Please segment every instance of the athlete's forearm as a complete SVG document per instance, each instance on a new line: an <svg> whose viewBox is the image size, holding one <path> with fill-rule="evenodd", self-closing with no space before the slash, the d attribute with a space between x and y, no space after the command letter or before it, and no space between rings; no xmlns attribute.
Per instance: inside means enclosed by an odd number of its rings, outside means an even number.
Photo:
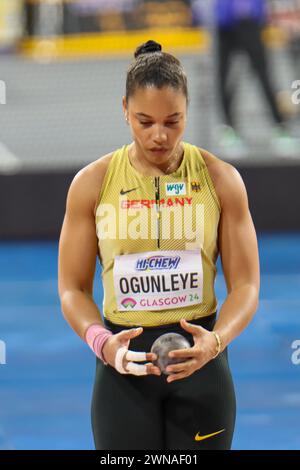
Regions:
<svg viewBox="0 0 300 470"><path fill-rule="evenodd" d="M85 341L85 333L89 326L94 323L99 323L104 327L100 312L92 297L88 293L75 289L71 290L65 291L61 298L61 309L65 318L75 332Z"/></svg>
<svg viewBox="0 0 300 470"><path fill-rule="evenodd" d="M214 327L214 330L220 335L222 343L222 350L245 329L252 319L258 307L259 297L259 293L257 287L251 284L245 284L233 290L229 293L220 310L217 322Z"/></svg>

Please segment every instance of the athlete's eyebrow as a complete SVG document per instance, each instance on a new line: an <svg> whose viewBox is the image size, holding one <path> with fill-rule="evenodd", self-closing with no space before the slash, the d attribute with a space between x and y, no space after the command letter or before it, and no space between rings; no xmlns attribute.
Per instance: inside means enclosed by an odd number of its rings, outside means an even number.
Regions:
<svg viewBox="0 0 300 470"><path fill-rule="evenodd" d="M134 113L138 116L143 117L151 118L153 117L144 113L138 112L139 113ZM176 112L172 114L167 116L168 118L171 117L178 116L182 114L181 112Z"/></svg>

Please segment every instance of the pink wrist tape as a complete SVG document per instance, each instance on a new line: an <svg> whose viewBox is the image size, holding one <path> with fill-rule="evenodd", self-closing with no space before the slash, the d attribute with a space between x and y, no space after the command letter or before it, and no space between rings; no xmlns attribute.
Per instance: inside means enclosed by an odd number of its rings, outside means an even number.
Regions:
<svg viewBox="0 0 300 470"><path fill-rule="evenodd" d="M85 334L85 338L87 343L95 354L99 358L107 365L107 363L104 358L102 351L104 345L106 341L109 337L114 334L108 330L100 324L91 324Z"/></svg>

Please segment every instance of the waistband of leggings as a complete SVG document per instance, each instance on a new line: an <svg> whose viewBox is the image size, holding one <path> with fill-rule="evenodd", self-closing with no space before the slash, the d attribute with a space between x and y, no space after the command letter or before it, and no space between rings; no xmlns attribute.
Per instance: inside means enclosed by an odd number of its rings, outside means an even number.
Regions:
<svg viewBox="0 0 300 470"><path fill-rule="evenodd" d="M117 333L123 330L135 328L139 326L142 326L145 333L147 331L154 332L162 330L177 329L182 329L180 322L168 324L153 326L149 326L135 325L130 326L117 324L111 322L107 319L103 318L104 326L114 333ZM217 315L217 311L207 316L196 318L198 319L187 320L187 322L192 324L199 325L207 329L212 329L215 323Z"/></svg>

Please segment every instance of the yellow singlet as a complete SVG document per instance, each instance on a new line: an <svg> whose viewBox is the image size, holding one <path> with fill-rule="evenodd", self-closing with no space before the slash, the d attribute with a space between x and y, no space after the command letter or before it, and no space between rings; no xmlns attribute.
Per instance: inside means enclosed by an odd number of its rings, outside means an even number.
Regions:
<svg viewBox="0 0 300 470"><path fill-rule="evenodd" d="M103 314L111 323L127 326L154 326L179 322L182 317L188 321L209 315L217 310L217 302L214 289L216 270L216 260L218 255L217 238L220 213L220 203L204 160L198 147L183 141L184 155L178 170L170 174L158 176L144 176L131 165L128 155L128 143L114 152L104 177L97 204L95 219L104 293Z"/></svg>

